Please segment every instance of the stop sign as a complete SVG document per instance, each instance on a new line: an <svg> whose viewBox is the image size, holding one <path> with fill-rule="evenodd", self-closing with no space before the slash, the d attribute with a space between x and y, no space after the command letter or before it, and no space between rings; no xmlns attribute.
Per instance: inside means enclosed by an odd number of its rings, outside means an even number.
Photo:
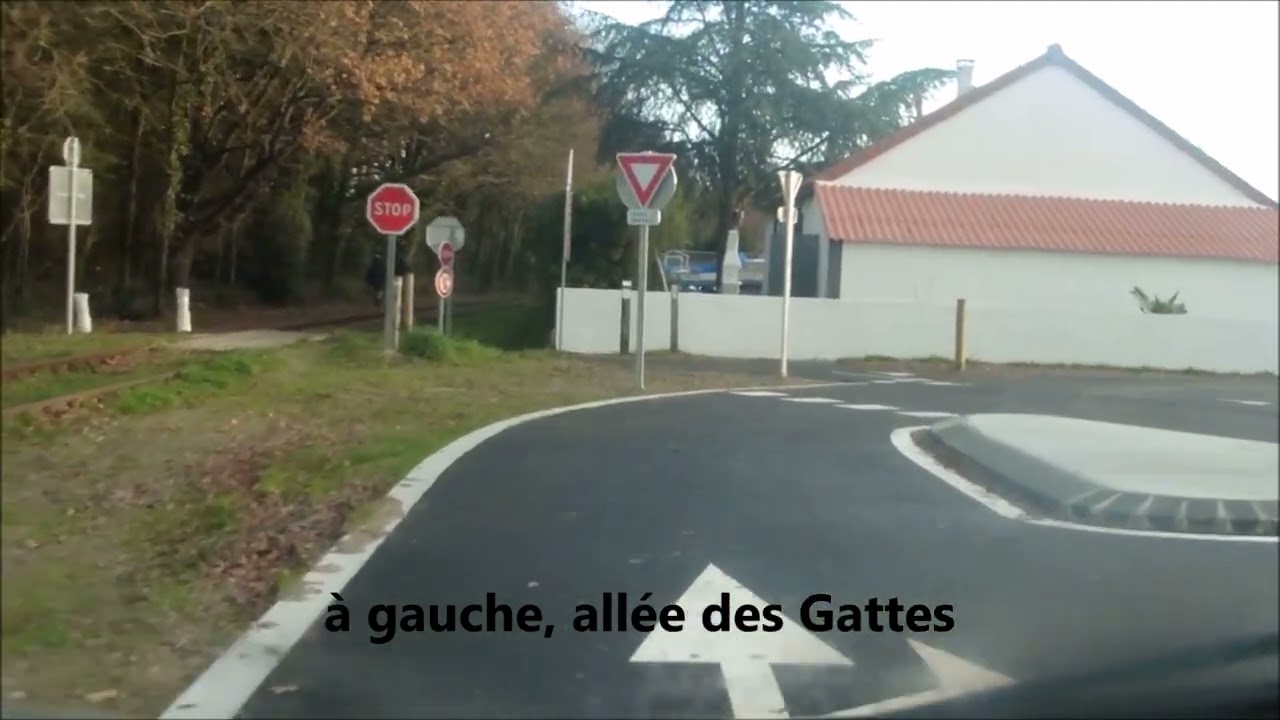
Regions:
<svg viewBox="0 0 1280 720"><path fill-rule="evenodd" d="M415 224L419 217L420 205L418 197L407 185L396 183L383 183L367 197L366 217L377 232L384 235L402 235Z"/></svg>
<svg viewBox="0 0 1280 720"><path fill-rule="evenodd" d="M453 265L455 250L452 244L448 242L444 242L440 247L438 255L442 266L446 267L450 267Z"/></svg>

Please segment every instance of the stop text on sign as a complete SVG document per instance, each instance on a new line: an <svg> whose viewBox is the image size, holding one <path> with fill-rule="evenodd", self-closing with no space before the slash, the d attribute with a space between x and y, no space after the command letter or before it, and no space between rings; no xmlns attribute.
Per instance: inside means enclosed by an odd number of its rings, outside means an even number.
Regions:
<svg viewBox="0 0 1280 720"><path fill-rule="evenodd" d="M407 217L414 214L414 207L412 203L380 202L373 203L373 213L376 215L387 215L393 217Z"/></svg>

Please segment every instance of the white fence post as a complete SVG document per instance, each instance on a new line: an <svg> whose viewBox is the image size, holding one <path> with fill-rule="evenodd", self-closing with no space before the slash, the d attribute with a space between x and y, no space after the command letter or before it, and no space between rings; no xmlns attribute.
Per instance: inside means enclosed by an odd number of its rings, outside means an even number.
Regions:
<svg viewBox="0 0 1280 720"><path fill-rule="evenodd" d="M180 333L188 333L192 332L192 325L190 307L190 288L175 288L177 308L176 311L176 331Z"/></svg>
<svg viewBox="0 0 1280 720"><path fill-rule="evenodd" d="M73 298L75 321L75 331L82 333L92 333L92 321L90 312L89 295L83 292L78 292L73 294Z"/></svg>

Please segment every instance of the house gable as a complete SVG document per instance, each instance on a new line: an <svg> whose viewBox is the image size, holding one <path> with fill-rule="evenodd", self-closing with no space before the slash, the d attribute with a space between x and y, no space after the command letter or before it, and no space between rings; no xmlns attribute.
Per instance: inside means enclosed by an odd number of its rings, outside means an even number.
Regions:
<svg viewBox="0 0 1280 720"><path fill-rule="evenodd" d="M1246 207L1277 207L1271 200L1053 47L1043 56L969 93L890 137L817 175L814 179L861 187L929 191L1020 195Z"/></svg>

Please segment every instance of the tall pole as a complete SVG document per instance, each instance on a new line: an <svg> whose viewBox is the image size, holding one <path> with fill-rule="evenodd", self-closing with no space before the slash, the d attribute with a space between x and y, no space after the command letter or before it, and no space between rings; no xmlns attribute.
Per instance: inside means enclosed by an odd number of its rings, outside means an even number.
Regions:
<svg viewBox="0 0 1280 720"><path fill-rule="evenodd" d="M66 332L69 336L74 330L74 306L76 254L77 174L80 157L80 147L78 138L70 137L65 141L63 151L64 159L68 166L68 206L68 255L66 277Z"/></svg>
<svg viewBox="0 0 1280 720"><path fill-rule="evenodd" d="M778 173L783 192L784 205L779 218L784 225L784 252L782 310L780 358L780 375L785 378L788 374L789 337L789 322L791 299L794 231L795 215L795 200L802 178L800 174L794 171L786 170Z"/></svg>
<svg viewBox="0 0 1280 720"><path fill-rule="evenodd" d="M386 240L384 281L383 285L384 303L384 349L390 353L396 349L395 306L394 287L396 244L397 236L388 234Z"/></svg>
<svg viewBox="0 0 1280 720"><path fill-rule="evenodd" d="M563 225L563 237L560 282L560 293L558 301L558 316L556 326L557 335L556 350L563 350L564 316L566 300L567 266L571 250L571 222L573 165L574 151L571 147L569 152L566 183Z"/></svg>
<svg viewBox="0 0 1280 720"><path fill-rule="evenodd" d="M791 300L793 252L793 238L794 228L791 215L792 207L788 203L786 210L784 260L781 342L780 357L780 375L784 378L788 376L789 330L789 320Z"/></svg>
<svg viewBox="0 0 1280 720"><path fill-rule="evenodd" d="M647 288L648 267L649 225L640 225L638 258L637 306L636 315L637 328L636 339L636 376L639 389L643 390L645 386L645 299Z"/></svg>

